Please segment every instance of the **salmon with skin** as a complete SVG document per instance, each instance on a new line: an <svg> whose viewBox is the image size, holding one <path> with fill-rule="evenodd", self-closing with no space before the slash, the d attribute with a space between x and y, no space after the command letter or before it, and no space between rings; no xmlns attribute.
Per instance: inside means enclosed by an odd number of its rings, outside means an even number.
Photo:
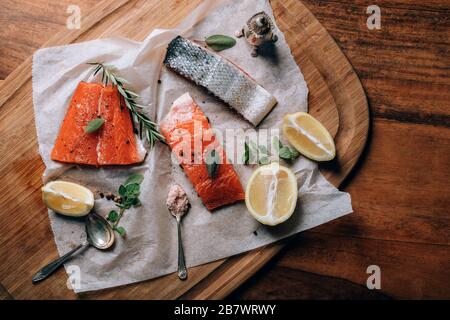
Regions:
<svg viewBox="0 0 450 320"><path fill-rule="evenodd" d="M212 132L211 126L207 118L203 112L187 92L174 102L169 112L160 124L160 130L165 139L180 163L184 171L208 210L210 211L219 207L233 203L245 199L245 194L239 178L232 165L226 162L226 156L225 152ZM214 148L221 160L216 176L212 178L209 176L205 159L206 157ZM196 143L200 146L199 150L195 150L194 143Z"/></svg>
<svg viewBox="0 0 450 320"><path fill-rule="evenodd" d="M128 109L124 108L117 87L107 86L97 83L80 82L72 98L51 154L51 159L58 162L92 165L98 166L103 165L125 165L142 162L145 156L145 150L135 137L130 115ZM86 133L85 128L90 121L99 117L105 120L104 125L94 133Z"/></svg>

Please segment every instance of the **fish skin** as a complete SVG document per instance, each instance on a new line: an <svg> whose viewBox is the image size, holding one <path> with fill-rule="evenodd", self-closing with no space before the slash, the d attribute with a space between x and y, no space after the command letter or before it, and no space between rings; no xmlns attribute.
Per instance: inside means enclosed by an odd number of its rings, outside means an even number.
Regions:
<svg viewBox="0 0 450 320"><path fill-rule="evenodd" d="M228 60L180 36L176 36L169 44L164 61L165 65L176 72L208 90L233 108L256 127L272 109L276 105L277 101L269 92L259 85L245 72Z"/></svg>
<svg viewBox="0 0 450 320"><path fill-rule="evenodd" d="M160 123L160 131L165 138L167 144L171 147L172 151L206 207L210 211L222 206L234 203L241 200L245 199L245 193L232 164L228 163L225 152L214 135L210 124L207 118L203 112L187 92L174 102L169 112ZM204 158L212 149L215 149L221 160L216 176L213 179L209 176ZM194 155L190 154L186 155L182 154L183 144L190 142L190 150L194 150ZM197 151L193 149L196 138L201 144L201 150ZM191 162L192 157L196 158L198 162Z"/></svg>
<svg viewBox="0 0 450 320"><path fill-rule="evenodd" d="M105 86L99 83L92 83L80 82L73 96L51 153L51 159L59 162L98 166L103 165L127 165L142 162L145 157L145 151L135 137L130 115L128 109L121 105L121 97L118 91L117 87ZM100 116L105 120L103 126L95 132L87 134L84 130L88 122Z"/></svg>

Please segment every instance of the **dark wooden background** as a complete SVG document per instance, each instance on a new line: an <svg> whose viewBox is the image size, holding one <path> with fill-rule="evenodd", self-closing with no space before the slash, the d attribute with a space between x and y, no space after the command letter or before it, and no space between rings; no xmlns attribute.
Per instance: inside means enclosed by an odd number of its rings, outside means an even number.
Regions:
<svg viewBox="0 0 450 320"><path fill-rule="evenodd" d="M367 298L371 299L410 298L450 298L450 24L450 0L331 1L302 0L329 31L354 67L367 93L372 118L369 141L359 164L342 189L351 194L355 213L301 234L272 261L229 297L240 299ZM79 4L82 13L91 10L96 1L92 0L2 0L0 10L0 82L49 38L64 27L67 17L66 9L69 4ZM381 269L381 290L368 290L365 285L367 277L366 268L370 265L378 265ZM368 30L366 8L374 3L381 8L381 30ZM0 285L0 297L9 298Z"/></svg>

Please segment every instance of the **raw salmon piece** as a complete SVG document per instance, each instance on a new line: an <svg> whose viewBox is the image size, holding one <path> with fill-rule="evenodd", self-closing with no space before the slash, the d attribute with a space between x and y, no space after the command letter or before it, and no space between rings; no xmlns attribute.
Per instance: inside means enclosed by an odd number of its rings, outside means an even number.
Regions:
<svg viewBox="0 0 450 320"><path fill-rule="evenodd" d="M205 88L230 106L256 127L277 104L276 98L261 86L244 71L233 63L225 58L191 41L180 36L176 36L169 44L165 58L163 63L168 67L186 78Z"/></svg>
<svg viewBox="0 0 450 320"><path fill-rule="evenodd" d="M226 162L226 155L223 149L215 138L208 120L200 108L187 92L174 102L169 112L160 124L160 131L175 154L186 174L189 179L208 210L210 210L245 199L245 194L241 184L239 178L232 165ZM209 153L214 148L222 161L218 168L218 172L213 180L209 175L205 161L205 155ZM202 147L198 150L194 150L194 139ZM191 154L185 155L184 150L192 150ZM190 143L190 147L186 148L186 143Z"/></svg>
<svg viewBox="0 0 450 320"><path fill-rule="evenodd" d="M129 111L121 102L121 97L117 88L96 83L90 83L80 82L73 96L51 154L51 160L72 163L94 165L126 165L140 162L144 160L146 151L140 142L136 138L133 131L133 127ZM105 121L102 127L96 132L88 133L84 131L87 124L96 117L102 117Z"/></svg>
<svg viewBox="0 0 450 320"><path fill-rule="evenodd" d="M105 122L99 133L98 148L98 165L125 165L140 162L144 159L145 153L139 152L143 149L141 145L137 145L130 114L124 103L121 103L121 97L118 91L117 87L108 86L102 89L99 106L99 113Z"/></svg>
<svg viewBox="0 0 450 320"><path fill-rule="evenodd" d="M99 100L103 86L97 83L92 83L80 82L75 92L72 97L69 108L67 112L61 127L53 149L51 153L51 159L62 162L71 163L75 163L93 165L97 165L97 149L98 139L96 134L91 134L85 133L84 128L90 120L97 118L98 114L98 106Z"/></svg>

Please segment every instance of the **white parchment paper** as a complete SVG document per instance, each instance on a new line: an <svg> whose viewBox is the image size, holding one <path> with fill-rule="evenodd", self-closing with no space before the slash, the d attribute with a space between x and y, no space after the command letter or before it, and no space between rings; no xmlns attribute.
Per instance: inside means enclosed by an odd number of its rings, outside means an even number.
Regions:
<svg viewBox="0 0 450 320"><path fill-rule="evenodd" d="M195 266L240 253L268 244L293 234L322 224L352 211L350 195L339 191L324 179L314 163L301 157L291 165L299 184L299 202L293 217L278 227L263 227L250 216L243 202L210 213L205 208L180 168L172 164L168 147L159 143L150 151L144 163L138 166L94 168L64 165L51 161L50 153L74 90L80 81L92 81L88 62L100 61L116 67L121 77L128 79L133 90L141 94L143 104L149 104L148 113L159 122L176 98L188 90L209 118L215 129L239 128L246 129L251 125L202 89L161 66L168 42L178 34L200 40L212 34L232 34L255 13L263 10L272 16L272 11L267 1L216 0L206 1L190 14L176 30L155 30L141 43L119 38L103 39L64 46L41 49L35 53L33 63L33 99L40 154L46 166L44 181L56 178L79 182L96 190L113 191L133 172L141 172L144 176L141 198L143 205L127 211L121 222L128 234L125 239L118 237L114 249L104 252L91 248L79 254L65 265L80 267L82 281L74 288L76 293L127 284L157 277L177 270L177 248L176 223L167 210L165 204L168 189L173 182L181 184L187 192L193 207L183 221L183 237L187 266ZM258 128L279 128L282 115L297 111L307 111L308 90L302 74L295 62L281 32L276 29L279 39L273 51L254 59L250 55L251 50L243 38L238 39L236 46L221 53L245 70L277 98L278 104ZM63 254L85 238L83 221L60 216L49 212L52 227L59 252ZM114 206L110 200L98 199L95 204L97 212L105 216ZM244 187L254 167L234 165Z"/></svg>

